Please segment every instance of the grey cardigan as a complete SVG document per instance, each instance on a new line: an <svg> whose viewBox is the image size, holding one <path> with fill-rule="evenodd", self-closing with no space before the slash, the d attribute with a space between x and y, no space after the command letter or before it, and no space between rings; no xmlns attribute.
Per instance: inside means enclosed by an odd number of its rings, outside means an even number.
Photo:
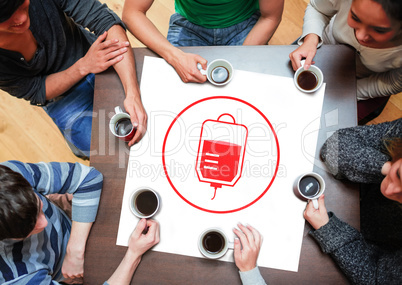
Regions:
<svg viewBox="0 0 402 285"><path fill-rule="evenodd" d="M332 173L339 178L347 178L352 181L364 183L361 188L361 232L340 220L331 212L329 212L329 222L321 228L310 233L316 240L324 252L330 255L353 284L402 284L402 208L400 203L385 198L380 191L380 183L384 177L381 173L381 166L390 159L383 151L383 138L402 137L402 119L394 121L372 126L364 126L339 130L327 140L321 151L321 156Z"/></svg>

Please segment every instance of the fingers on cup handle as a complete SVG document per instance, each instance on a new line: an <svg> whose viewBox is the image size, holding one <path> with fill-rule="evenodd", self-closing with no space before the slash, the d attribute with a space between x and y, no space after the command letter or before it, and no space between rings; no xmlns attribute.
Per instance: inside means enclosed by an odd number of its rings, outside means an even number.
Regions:
<svg viewBox="0 0 402 285"><path fill-rule="evenodd" d="M313 206L317 211L319 209L318 200L316 199L312 199L313 205Z"/></svg>
<svg viewBox="0 0 402 285"><path fill-rule="evenodd" d="M197 67L199 71L200 71L202 75L206 75L206 70L203 69L201 63L197 63Z"/></svg>

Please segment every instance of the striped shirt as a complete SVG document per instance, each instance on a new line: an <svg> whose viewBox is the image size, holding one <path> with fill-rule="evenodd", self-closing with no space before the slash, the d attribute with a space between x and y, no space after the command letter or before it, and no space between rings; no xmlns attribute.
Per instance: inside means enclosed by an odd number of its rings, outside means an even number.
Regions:
<svg viewBox="0 0 402 285"><path fill-rule="evenodd" d="M44 195L55 193L63 194L68 193L73 194L72 207L72 220L79 222L93 222L96 217L103 181L102 174L95 169L78 163L41 163L33 164L14 161L9 161L1 164L19 173L31 184L33 190L43 202L43 211L49 223L44 230L23 240L17 240L7 239L0 242L0 284L33 284L37 285L48 284L60 284L57 282L63 280L61 270L71 229L71 221L63 211L49 201Z"/></svg>

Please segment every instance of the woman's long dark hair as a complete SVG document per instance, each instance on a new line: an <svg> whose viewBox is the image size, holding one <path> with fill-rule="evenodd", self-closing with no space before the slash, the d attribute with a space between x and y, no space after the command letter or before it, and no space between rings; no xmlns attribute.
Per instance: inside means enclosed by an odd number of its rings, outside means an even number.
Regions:
<svg viewBox="0 0 402 285"><path fill-rule="evenodd" d="M382 7L387 15L387 16L391 18L391 20L402 22L402 1L400 0L372 0L375 2L379 3Z"/></svg>

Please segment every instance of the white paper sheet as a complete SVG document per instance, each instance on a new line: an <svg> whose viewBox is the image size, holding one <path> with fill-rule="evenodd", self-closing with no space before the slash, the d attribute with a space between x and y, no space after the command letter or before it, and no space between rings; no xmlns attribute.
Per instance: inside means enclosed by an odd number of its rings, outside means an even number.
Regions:
<svg viewBox="0 0 402 285"><path fill-rule="evenodd" d="M208 227L220 227L232 242L235 237L232 230L239 222L252 225L263 235L264 239L258 261L259 266L293 271L297 272L305 222L302 214L306 204L294 195L292 188L295 179L302 173L313 170L313 165L310 158L315 152L325 86L313 94L305 94L296 89L291 78L282 77L237 70L231 82L223 87L216 87L209 83L199 84L184 84L171 66L161 58L145 57L141 83L142 100L148 114L148 130L142 141L131 148L117 241L118 245L127 246L129 236L139 220L129 210L129 198L131 193L141 186L152 187L161 195L162 205L155 218L160 222L161 241L153 250L203 258L197 246L200 233ZM205 128L205 136L200 138L203 123L207 120L216 121L224 112L232 115L237 125L243 124L248 130L246 146L241 176L234 186L222 186L217 189L215 198L211 200L215 189L208 183L200 181L196 173L196 163L200 139L234 140L240 135L224 129L226 125L215 121L216 127ZM233 251L229 251L220 261L233 261ZM224 116L219 121L232 122L229 116Z"/></svg>

